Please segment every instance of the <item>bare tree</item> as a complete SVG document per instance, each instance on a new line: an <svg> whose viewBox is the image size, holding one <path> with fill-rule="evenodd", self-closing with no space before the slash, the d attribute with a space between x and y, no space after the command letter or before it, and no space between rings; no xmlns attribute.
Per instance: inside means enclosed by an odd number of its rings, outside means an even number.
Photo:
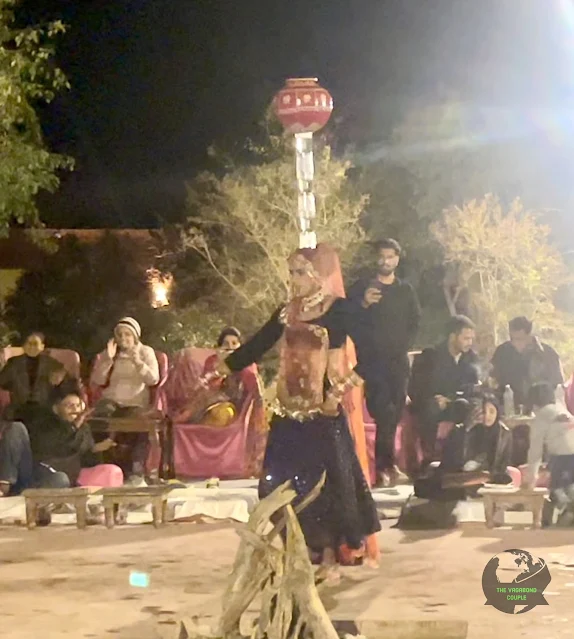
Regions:
<svg viewBox="0 0 574 639"><path fill-rule="evenodd" d="M297 202L293 148L288 139L270 135L265 148L252 149L252 162L239 164L228 159L224 175L201 173L188 187L188 219L180 231L183 248L198 253L223 287L227 306L247 312L254 323L263 320L286 298L288 290L287 258L298 245ZM358 245L365 237L359 221L368 198L356 190L348 176L349 163L333 158L329 147L320 145L315 154L315 188L317 215L317 229L319 241L332 243L339 250L343 265L348 263Z"/></svg>
<svg viewBox="0 0 574 639"><path fill-rule="evenodd" d="M507 322L514 316L524 315L534 319L542 330L553 333L562 330L567 317L556 309L554 300L556 292L566 280L566 269L561 255L549 242L550 228L539 223L537 214L525 210L518 198L505 211L496 196L489 194L482 199L466 202L462 207L454 206L444 211L442 219L431 226L431 234L442 247L446 272L444 291L447 304L452 314L461 311L460 302L464 296L468 301L468 309L479 325L479 344L487 352L506 337Z"/></svg>

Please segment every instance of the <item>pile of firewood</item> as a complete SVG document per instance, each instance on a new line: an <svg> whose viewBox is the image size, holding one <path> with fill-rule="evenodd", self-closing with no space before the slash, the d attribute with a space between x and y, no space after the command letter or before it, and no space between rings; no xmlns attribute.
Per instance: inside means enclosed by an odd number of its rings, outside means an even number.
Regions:
<svg viewBox="0 0 574 639"><path fill-rule="evenodd" d="M258 504L252 514L246 527L238 530L241 540L228 586L223 598L223 609L218 628L209 634L194 621L184 618L179 623L173 639L338 639L338 635L321 601L317 588L317 576L310 559L297 514L311 503L320 493L325 481L325 476L296 508L291 504L297 495L288 481ZM245 613L258 596L260 596L260 613L249 635L242 634L240 629L241 621Z"/></svg>

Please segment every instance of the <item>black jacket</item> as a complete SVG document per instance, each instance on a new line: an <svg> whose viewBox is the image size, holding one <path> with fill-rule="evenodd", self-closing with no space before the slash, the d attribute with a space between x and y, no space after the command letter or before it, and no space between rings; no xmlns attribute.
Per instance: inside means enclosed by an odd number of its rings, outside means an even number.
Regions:
<svg viewBox="0 0 574 639"><path fill-rule="evenodd" d="M512 431L500 421L488 429L481 425L475 425L469 429L462 425L458 425L453 428L446 441L443 450L443 454L440 469L445 472L461 472L465 463L472 460L480 464L479 470L487 470L495 479L506 474L506 469L510 465L512 454Z"/></svg>
<svg viewBox="0 0 574 639"><path fill-rule="evenodd" d="M97 457L92 451L94 441L89 424L84 424L79 430L72 424L62 419L49 408L41 406L36 406L33 411L29 411L25 424L29 433L33 458L37 462L44 462L71 457L78 457L82 467L90 467L98 463Z"/></svg>
<svg viewBox="0 0 574 639"><path fill-rule="evenodd" d="M405 359L408 352L412 347L419 328L421 311L416 293L410 284L397 278L391 286L378 285L383 294L381 301L365 309L362 304L365 291L369 288L376 276L359 280L348 290L348 298L352 307L353 325L351 336L356 346L359 361Z"/></svg>
<svg viewBox="0 0 574 639"><path fill-rule="evenodd" d="M428 348L414 358L408 394L411 400L413 410L417 412L425 410L435 395L441 395L454 400L459 392L465 396L472 394L473 388L479 381L478 362L478 357L474 351L463 353L457 363L451 355L445 342L439 346Z"/></svg>
<svg viewBox="0 0 574 639"><path fill-rule="evenodd" d="M50 374L63 369L62 364L46 353L42 353L35 358L30 358L25 355L19 355L8 360L0 372L0 388L10 392L12 407L21 405L29 401L48 404L54 387L50 381ZM70 392L79 392L78 383L67 374L60 386ZM36 376L33 384L30 383L29 370L29 362L32 359L36 366Z"/></svg>
<svg viewBox="0 0 574 639"><path fill-rule="evenodd" d="M518 352L509 340L497 347L492 360L493 370L492 375L498 383L500 396L502 396L505 386L509 385L513 390L516 408L521 405L526 406L529 388L536 383L549 383L553 388L564 382L563 375L559 357L556 351L548 345L535 338L533 344L522 353Z"/></svg>

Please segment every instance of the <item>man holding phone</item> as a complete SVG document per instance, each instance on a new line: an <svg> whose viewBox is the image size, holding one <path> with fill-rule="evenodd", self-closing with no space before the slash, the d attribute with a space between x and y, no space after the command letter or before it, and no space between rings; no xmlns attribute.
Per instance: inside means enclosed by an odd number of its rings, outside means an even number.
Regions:
<svg viewBox="0 0 574 639"><path fill-rule="evenodd" d="M412 346L418 330L420 321L420 307L415 291L410 284L399 279L395 273L400 261L402 250L398 242L391 238L381 240L375 245L377 262L376 276L360 280L351 287L349 297L354 315L352 337L357 349L357 355L365 373L365 390L368 409L376 424L376 450L377 486L393 486L401 476L395 465L394 452L395 431L405 405L409 371L408 351Z"/></svg>

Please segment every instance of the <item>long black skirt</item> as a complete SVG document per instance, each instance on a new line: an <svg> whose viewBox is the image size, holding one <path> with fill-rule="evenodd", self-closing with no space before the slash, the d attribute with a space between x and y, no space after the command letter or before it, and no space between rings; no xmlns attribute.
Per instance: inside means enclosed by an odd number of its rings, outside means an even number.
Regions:
<svg viewBox="0 0 574 639"><path fill-rule="evenodd" d="M277 416L272 419L259 487L259 498L264 498L289 479L298 494L294 506L318 483L324 471L326 471L326 482L318 498L298 515L308 548L318 553L327 548L337 549L344 543L352 549L359 549L365 537L381 530L374 501L360 465L345 416L341 414L337 417L319 416L315 419L303 422Z"/></svg>

